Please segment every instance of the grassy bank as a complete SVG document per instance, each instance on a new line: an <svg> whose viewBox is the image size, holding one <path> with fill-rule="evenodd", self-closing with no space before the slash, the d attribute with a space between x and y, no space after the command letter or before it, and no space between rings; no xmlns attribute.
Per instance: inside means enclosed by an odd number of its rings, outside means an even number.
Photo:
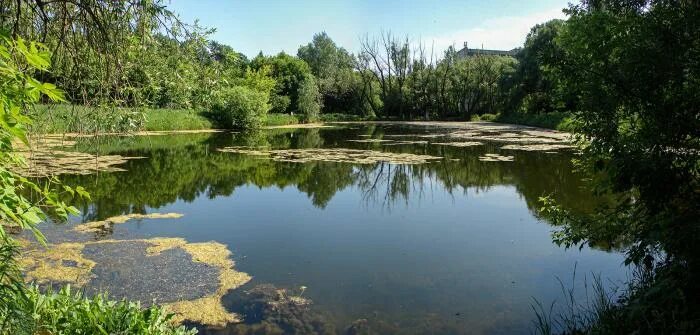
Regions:
<svg viewBox="0 0 700 335"><path fill-rule="evenodd" d="M97 132L120 132L134 130L148 130L152 131L167 130L187 130L210 129L215 127L214 123L202 113L193 110L173 109L129 108L103 107L90 107L62 104L38 105L33 108L31 116L33 120L32 131L40 133Z"/></svg>
<svg viewBox="0 0 700 335"><path fill-rule="evenodd" d="M34 121L30 129L36 133L59 133L80 132L84 133L103 132L124 132L137 130L156 131L181 130L195 130L223 128L206 113L208 112L184 109L123 108L111 107L91 107L63 104L55 104L51 105L36 105L30 114ZM263 126L274 126L291 125L303 123L301 118L296 115L272 113L266 115ZM327 122L338 121L361 121L361 117L344 114L325 114L321 116L321 121Z"/></svg>

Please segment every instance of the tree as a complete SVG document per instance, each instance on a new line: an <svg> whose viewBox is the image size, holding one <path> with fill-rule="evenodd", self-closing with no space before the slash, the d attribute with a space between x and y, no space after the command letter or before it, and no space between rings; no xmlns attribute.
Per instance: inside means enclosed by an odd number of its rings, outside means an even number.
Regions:
<svg viewBox="0 0 700 335"><path fill-rule="evenodd" d="M286 100L286 98L277 98L280 97L289 97L288 109L278 111L281 112L294 112L299 110L299 89L302 83L307 77L312 75L309 65L304 61L298 58L286 54L282 52L275 56L268 57L261 54L255 57L251 62L251 68L258 70L264 67L269 67L270 75L276 82L274 93L277 97L273 97L272 101Z"/></svg>
<svg viewBox="0 0 700 335"><path fill-rule="evenodd" d="M300 46L297 56L309 64L312 73L316 78L318 89L323 97L324 106L329 110L334 111L347 111L348 107L352 105L354 99L353 95L357 82L354 71L354 57L344 49L337 46L333 40L324 32L314 35L312 42L305 46Z"/></svg>
<svg viewBox="0 0 700 335"><path fill-rule="evenodd" d="M631 245L627 250L627 262L639 265L647 273L631 285L630 291L623 298L628 304L622 307L615 326L620 333L689 333L697 329L700 318L700 291L697 285L700 276L700 143L700 6L691 1L644 0L640 1L597 0L585 1L568 9L570 18L555 40L558 51L548 56L547 63L555 68L573 94L579 97L576 111L576 130L582 138L582 155L579 163L589 173L599 192L617 194L616 204L599 209L596 215L585 217L571 215L557 206L545 206L546 212L565 227L556 236L559 242L569 245L578 245L597 240L630 241Z"/></svg>
<svg viewBox="0 0 700 335"><path fill-rule="evenodd" d="M518 65L510 81L510 103L505 113L520 112L532 114L560 111L570 111L574 109L575 99L564 86L561 75L555 67L548 66L547 59L560 51L555 39L566 25L566 21L555 19L542 24L538 24L532 28L527 37L524 46L517 54Z"/></svg>
<svg viewBox="0 0 700 335"><path fill-rule="evenodd" d="M309 74L302 82L299 88L298 97L298 112L303 115L305 121L310 122L317 120L322 106L322 98L315 80L313 76Z"/></svg>

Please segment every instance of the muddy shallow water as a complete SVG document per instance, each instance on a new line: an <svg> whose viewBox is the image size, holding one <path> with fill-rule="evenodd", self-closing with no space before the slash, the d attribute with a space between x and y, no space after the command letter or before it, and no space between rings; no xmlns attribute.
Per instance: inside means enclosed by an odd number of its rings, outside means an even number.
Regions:
<svg viewBox="0 0 700 335"><path fill-rule="evenodd" d="M467 126L372 124L343 124L333 127L268 129L253 133L203 133L75 139L75 149L93 154L146 158L125 161L117 171L105 171L88 175L65 175L61 178L70 185L84 185L93 199L82 206L82 216L73 218L71 223L42 227L51 243L73 242L86 243L81 256L95 263L84 281L88 293L103 288L114 296L168 303L211 296L240 320L252 320L251 308L240 308L241 299L274 296L275 304L294 303L306 306L315 313L308 325L325 323L313 331L364 334L518 334L531 332L533 297L547 306L555 299L563 300L559 279L582 295L584 278L600 273L608 286L626 278L620 253L602 248L565 249L553 244L550 233L556 228L537 216L538 198L550 194L564 206L579 212L594 210L595 204L570 162L573 155L562 134L526 128L482 124ZM147 238L178 237L190 243L213 242L224 245L232 252L236 272L250 282L223 293L218 281L222 269L177 249L153 257L145 253ZM109 219L122 214L177 213L183 216L164 217L139 215L112 223ZM268 283L287 292L270 294L252 290ZM80 229L78 224L97 221L100 229ZM236 333L236 325L211 333ZM95 242L106 240L128 240L121 244Z"/></svg>

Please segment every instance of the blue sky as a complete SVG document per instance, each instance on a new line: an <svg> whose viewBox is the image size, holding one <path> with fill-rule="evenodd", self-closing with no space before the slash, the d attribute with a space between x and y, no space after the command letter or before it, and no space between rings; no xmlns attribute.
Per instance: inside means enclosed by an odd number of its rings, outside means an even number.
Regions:
<svg viewBox="0 0 700 335"><path fill-rule="evenodd" d="M355 53L359 49L359 38L365 34L375 35L384 30L397 35L407 35L414 40L420 40L428 45L435 45L436 50L442 50L453 43L460 47L466 40L470 46L497 49L510 49L521 45L531 26L554 18L564 18L561 9L567 6L568 0L496 0L486 1L464 0L296 0L281 1L263 0L171 0L169 7L189 23L197 19L201 25L217 29L212 38L229 45L249 56L253 56L261 51L266 54L272 54L282 51L295 55L299 46L309 42L314 33L326 31L336 43Z"/></svg>

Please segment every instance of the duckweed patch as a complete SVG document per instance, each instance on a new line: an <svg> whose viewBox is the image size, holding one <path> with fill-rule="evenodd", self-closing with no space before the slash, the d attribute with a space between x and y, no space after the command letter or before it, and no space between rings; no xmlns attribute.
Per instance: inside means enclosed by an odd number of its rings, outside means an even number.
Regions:
<svg viewBox="0 0 700 335"><path fill-rule="evenodd" d="M151 213L149 214L130 214L111 217L104 220L89 222L78 225L73 228L74 231L85 233L91 232L98 233L108 231L116 224L122 224L130 220L141 219L155 219L178 218L182 217L184 214L174 213Z"/></svg>
<svg viewBox="0 0 700 335"><path fill-rule="evenodd" d="M139 159L144 157L127 157L119 155L95 155L89 153L65 150L75 145L75 141L59 136L51 135L30 140L30 147L18 145L18 150L24 157L26 161L26 166L18 166L14 169L22 175L33 177L43 177L55 175L66 174L86 175L95 173L99 171L104 172L126 171L118 166L132 159Z"/></svg>
<svg viewBox="0 0 700 335"><path fill-rule="evenodd" d="M554 151L562 149L570 149L574 147L574 146L566 144L528 144L522 145L514 144L510 144L501 147L501 149L509 150L532 151L544 151L547 153L551 153Z"/></svg>
<svg viewBox="0 0 700 335"><path fill-rule="evenodd" d="M348 140L348 142L367 143L376 143L393 142L393 140L380 139L372 138L367 138L369 139L350 140Z"/></svg>
<svg viewBox="0 0 700 335"><path fill-rule="evenodd" d="M82 252L85 245L80 243L60 243L62 244L51 245L46 248L42 247L26 250L20 255L20 263L26 272L26 280L29 282L36 282L40 284L57 283L68 283L80 286L85 285L93 276L91 271L97 263L84 257Z"/></svg>
<svg viewBox="0 0 700 335"><path fill-rule="evenodd" d="M328 128L336 128L336 126L326 124L322 123L308 123L304 124L290 124L286 125L268 126L262 128L264 129L305 129Z"/></svg>
<svg viewBox="0 0 700 335"><path fill-rule="evenodd" d="M505 156L493 153L489 153L479 157L479 161L486 162L510 162L514 161L514 156Z"/></svg>
<svg viewBox="0 0 700 335"><path fill-rule="evenodd" d="M461 147L465 147L480 146L484 144L482 142L470 141L467 141L463 142L438 142L440 143L435 142L430 144L446 146Z"/></svg>
<svg viewBox="0 0 700 335"><path fill-rule="evenodd" d="M381 162L385 162L393 164L423 164L432 161L442 159L442 157L404 153L397 153L367 150L339 148L284 149L275 150L261 149L252 149L248 147L226 147L226 148L217 149L222 152L234 153L268 157L268 158L276 161L302 163L314 161L342 162L360 164L373 164Z"/></svg>

